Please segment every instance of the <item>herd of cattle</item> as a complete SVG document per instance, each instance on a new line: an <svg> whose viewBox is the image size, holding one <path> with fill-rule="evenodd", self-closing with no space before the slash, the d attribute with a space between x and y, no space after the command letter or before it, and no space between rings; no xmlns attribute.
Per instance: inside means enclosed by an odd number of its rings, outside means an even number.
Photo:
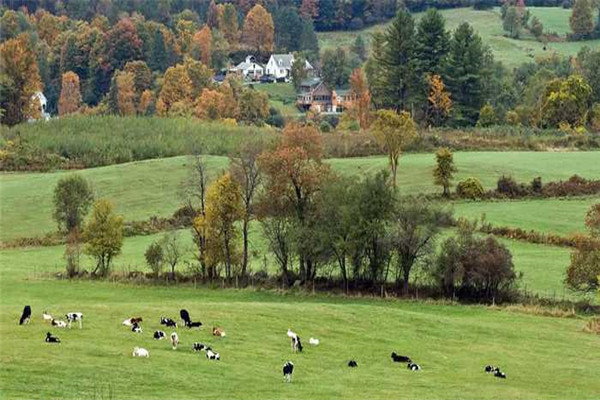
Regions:
<svg viewBox="0 0 600 400"><path fill-rule="evenodd" d="M82 328L83 313L73 312L65 314L66 321L56 319L45 311L41 314L44 321L49 321L51 325L60 328L71 328L73 322L78 322L80 330ZM195 342L192 346L192 351L205 352L207 359L216 361L220 360L220 354L206 344ZM392 352L391 357L392 361L398 363L405 363L408 369L412 371L420 371L421 367L409 357ZM288 328L287 335L291 341L291 349L293 353L302 352L303 348L300 336ZM182 309L180 313L181 320L186 328L202 328L202 323L198 321L192 321L188 310ZM142 317L131 317L123 321L124 326L131 327L131 332L142 333ZM283 367L284 382L291 382L294 369L294 364L290 361L286 361ZM485 365L484 372L502 379L506 379L506 374L493 365ZM29 323L31 319L31 308L28 304L24 309L19 324L24 325ZM175 320L162 316L159 323L168 328L177 328L178 324ZM134 346L133 357L141 357L148 358L150 355L147 349ZM179 337L177 332L172 332L170 337L173 350L176 350L179 344ZM45 342L50 343L60 343L60 337L54 336L51 332L47 332ZM218 337L226 337L225 331L219 327L212 327L212 335ZM163 330L156 330L153 335L154 340L163 340L168 336ZM350 360L347 365L351 368L355 368L359 365L356 360ZM311 337L309 343L314 346L319 345L319 340Z"/></svg>

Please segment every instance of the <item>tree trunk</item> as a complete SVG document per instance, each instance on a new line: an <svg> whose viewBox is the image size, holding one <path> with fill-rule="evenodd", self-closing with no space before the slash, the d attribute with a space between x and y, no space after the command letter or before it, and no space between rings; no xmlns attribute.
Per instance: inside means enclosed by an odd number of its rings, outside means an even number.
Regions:
<svg viewBox="0 0 600 400"><path fill-rule="evenodd" d="M243 225L242 229L243 235L243 251L242 268L241 275L244 283L245 281L247 272L248 258L248 228L249 222L247 217L245 217L243 221Z"/></svg>
<svg viewBox="0 0 600 400"><path fill-rule="evenodd" d="M404 296L408 295L409 285L409 281L410 269L408 268L403 268L403 294Z"/></svg>

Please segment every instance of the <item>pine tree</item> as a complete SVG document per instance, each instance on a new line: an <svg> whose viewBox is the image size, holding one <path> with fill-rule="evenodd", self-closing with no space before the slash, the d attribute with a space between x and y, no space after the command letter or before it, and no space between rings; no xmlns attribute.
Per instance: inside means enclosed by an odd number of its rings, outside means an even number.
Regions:
<svg viewBox="0 0 600 400"><path fill-rule="evenodd" d="M594 29L592 10L590 0L576 0L573 6L573 10L570 19L570 25L575 39L579 40L589 38Z"/></svg>
<svg viewBox="0 0 600 400"><path fill-rule="evenodd" d="M484 102L483 90L484 60L487 50L482 43L481 39L466 22L459 26L455 32L450 44L450 49L446 71L448 88L453 97L456 123L460 125L467 124L473 125L477 122L480 110Z"/></svg>
<svg viewBox="0 0 600 400"><path fill-rule="evenodd" d="M416 45L416 57L418 61L419 72L423 77L428 74L441 74L443 70L445 59L448 53L450 44L450 36L445 27L445 20L439 11L435 9L429 9L422 18L417 26Z"/></svg>
<svg viewBox="0 0 600 400"><path fill-rule="evenodd" d="M164 35L161 29L157 27L154 32L150 56L148 62L149 67L154 71L165 71L168 65L167 62L167 54L165 44L165 40Z"/></svg>
<svg viewBox="0 0 600 400"><path fill-rule="evenodd" d="M352 50L357 56L360 60L361 61L365 61L367 57L367 52L365 43L362 37L362 35L358 34L352 48Z"/></svg>
<svg viewBox="0 0 600 400"><path fill-rule="evenodd" d="M386 68L385 77L385 81L389 103L395 110L405 110L410 108L410 102L414 87L417 80L415 60L414 56L415 52L415 35L413 18L407 10L401 10L396 17L386 32L386 44L383 61Z"/></svg>
<svg viewBox="0 0 600 400"><path fill-rule="evenodd" d="M365 70L373 104L377 108L382 108L387 104L385 76L385 69L383 59L384 58L385 38L383 34L379 32L375 32L372 36L371 41L371 55L365 66Z"/></svg>

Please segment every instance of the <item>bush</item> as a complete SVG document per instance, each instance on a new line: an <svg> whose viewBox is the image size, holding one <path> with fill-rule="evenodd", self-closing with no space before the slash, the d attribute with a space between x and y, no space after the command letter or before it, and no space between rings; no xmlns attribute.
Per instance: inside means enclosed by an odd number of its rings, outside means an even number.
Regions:
<svg viewBox="0 0 600 400"><path fill-rule="evenodd" d="M533 179L531 183L531 188L534 193L539 194L542 192L543 185L542 183L542 179L541 177L537 177Z"/></svg>
<svg viewBox="0 0 600 400"><path fill-rule="evenodd" d="M470 177L458 183L456 191L457 195L462 198L475 199L481 199L484 195L484 190L482 185L478 179Z"/></svg>
<svg viewBox="0 0 600 400"><path fill-rule="evenodd" d="M487 104L481 108L478 122L477 123L477 127L488 127L496 124L496 117L494 107L489 104Z"/></svg>
<svg viewBox="0 0 600 400"><path fill-rule="evenodd" d="M517 126L521 124L521 119L519 115L516 111L511 110L506 113L506 120L507 124L513 126Z"/></svg>
<svg viewBox="0 0 600 400"><path fill-rule="evenodd" d="M322 121L319 126L320 131L324 133L328 133L331 132L332 128L330 124L328 122L324 121Z"/></svg>
<svg viewBox="0 0 600 400"><path fill-rule="evenodd" d="M497 183L497 187L496 191L501 194L513 198L521 197L528 194L528 189L524 184L519 184L510 176L503 176L498 179Z"/></svg>

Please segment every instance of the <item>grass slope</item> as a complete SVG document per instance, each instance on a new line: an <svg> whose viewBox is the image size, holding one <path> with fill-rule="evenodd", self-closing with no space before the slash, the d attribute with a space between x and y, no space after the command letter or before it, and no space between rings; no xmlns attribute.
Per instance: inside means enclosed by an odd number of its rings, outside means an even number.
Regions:
<svg viewBox="0 0 600 400"><path fill-rule="evenodd" d="M530 399L597 398L597 372L600 361L592 349L600 346L600 336L581 333L584 321L577 319L560 319L520 314L477 306L446 306L420 303L318 296L280 295L264 292L198 289L187 287L142 287L102 282L72 282L26 278L29 267L2 262L1 274L0 325L1 399L93 399L108 398L131 399L163 399L166 393L172 399L265 399L401 398L424 399L480 399L483 392L487 399L525 398ZM178 328L182 345L174 352L168 341L154 341L151 337L161 315L176 317L180 308L186 308L206 325L202 332ZM72 311L84 312L84 328L68 330L51 329L41 321L41 312L46 309L57 315ZM423 371L414 373L390 361L389 354L394 350L411 356L421 364ZM189 349L195 340L211 344L221 355L221 362L210 362L201 354L195 354ZM306 342L306 352L292 355L285 332L291 326ZM134 334L121 325L122 320L133 315L144 317L143 334ZM281 366L285 360L292 360L296 366L293 384L282 383ZM501 380L485 374L482 367L490 362L506 370L509 379ZM33 306L33 322L27 326L18 326L16 322L24 304ZM150 353L150 359L131 358L133 346L146 347ZM62 339L61 345L49 345L42 341L48 329ZM227 338L214 339L208 330L214 325L225 327ZM320 347L310 347L307 340L311 335L321 340ZM350 369L344 365L350 358L358 360L359 368Z"/></svg>
<svg viewBox="0 0 600 400"><path fill-rule="evenodd" d="M83 170L79 172L92 182L97 196L110 198L126 220L138 220L156 216L169 216L175 211L180 203L177 192L181 180L186 176L190 161L188 157L173 157ZM499 176L505 174L514 176L517 180L529 182L535 176L542 176L544 181L565 179L574 174L589 178L600 179L600 165L597 161L600 153L596 152L456 152L455 162L459 170L457 180L472 176L479 178L486 188L493 188ZM38 236L56 229L52 217L52 194L57 180L73 172L60 171L49 173L0 173L0 240L7 240L25 236ZM399 172L399 188L403 194L440 191L433 185L432 172L435 163L433 154L409 154L402 157ZM365 158L337 159L328 160L334 170L344 174L362 176L387 167L387 159L383 157L367 157ZM217 175L228 166L227 157L207 156L206 161L212 174ZM467 213L466 208L474 207L469 215L477 217L489 207L494 208L494 204L487 203L475 204L457 205L457 210ZM554 214L542 207L537 214L551 223L555 220ZM570 216L576 217L576 225L582 220L583 214L579 215L580 207L575 207ZM540 220L527 220L529 229L539 229ZM574 203L564 203L571 207Z"/></svg>
<svg viewBox="0 0 600 400"><path fill-rule="evenodd" d="M574 56L584 45L592 48L600 46L600 40L596 40L576 42L548 43L549 51L544 51L542 43L536 41L533 37L525 36L519 40L511 39L504 36L499 8L485 11L477 11L470 8L460 8L440 11L445 18L447 29L452 31L465 21L469 22L480 35L485 43L490 46L497 61L502 61L507 67L516 67L523 63L534 61L533 57L541 55L548 55L552 50L563 56ZM322 50L329 48L342 47L349 49L359 34L368 42L372 33L385 30L390 22L370 27L360 31L339 31L318 33L319 42ZM570 31L569 22L571 11L562 8L540 7L528 7L533 16L537 16L543 24L546 32L555 32L562 35ZM420 19L423 13L413 14L416 20Z"/></svg>
<svg viewBox="0 0 600 400"><path fill-rule="evenodd" d="M262 91L268 94L271 106L279 110L283 115L288 117L292 116L292 117L296 116L300 113L298 109L295 105L296 95L293 85L286 83L270 83L268 84L258 84L254 86L256 90Z"/></svg>

